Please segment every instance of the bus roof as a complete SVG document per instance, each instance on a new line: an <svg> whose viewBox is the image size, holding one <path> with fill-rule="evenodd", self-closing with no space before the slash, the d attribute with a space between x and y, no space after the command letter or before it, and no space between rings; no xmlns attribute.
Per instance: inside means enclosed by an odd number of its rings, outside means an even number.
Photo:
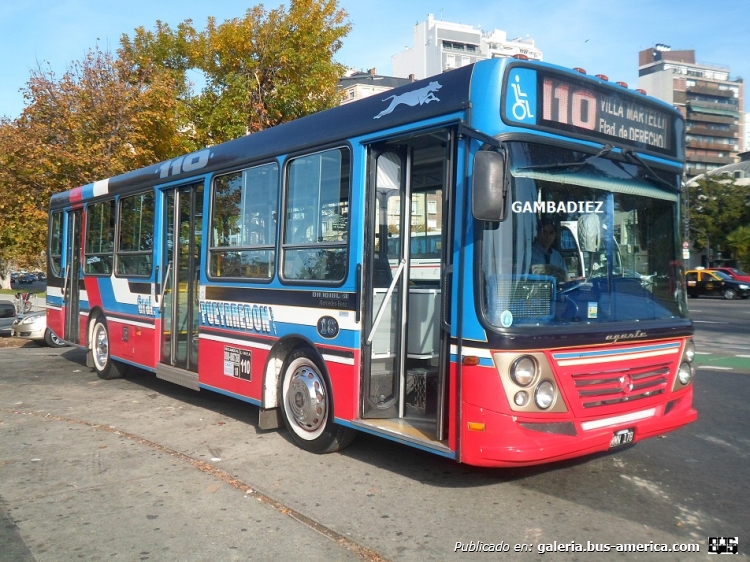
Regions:
<svg viewBox="0 0 750 562"><path fill-rule="evenodd" d="M468 106L471 75L474 64L441 75L423 80L311 115L211 147L208 165L192 173L186 173L161 179L158 174L162 166L172 160L156 164L109 178L107 193L112 194L126 190L134 190L206 173L305 149L337 142L380 130L464 110ZM94 183L53 195L50 206L57 207L93 196ZM405 105L410 111L402 111Z"/></svg>
<svg viewBox="0 0 750 562"><path fill-rule="evenodd" d="M183 156L185 162L200 155L206 162L186 172L183 165L179 174L163 173L178 159L172 159L53 195L50 204L51 208L59 208L101 195L111 195L139 190L220 170L229 170L282 155L331 144L394 127L464 111L470 106L471 83L475 67L480 67L502 73L501 66L521 64L542 69L546 68L565 73L603 88L617 90L618 95L639 96L650 103L660 105L682 118L674 108L657 100L564 68L546 63L508 59L493 59L483 61L415 82L353 102L298 119Z"/></svg>

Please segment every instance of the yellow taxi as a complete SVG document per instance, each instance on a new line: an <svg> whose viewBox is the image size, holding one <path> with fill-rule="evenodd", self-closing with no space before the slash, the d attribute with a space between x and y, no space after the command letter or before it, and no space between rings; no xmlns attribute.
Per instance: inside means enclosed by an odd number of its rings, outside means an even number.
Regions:
<svg viewBox="0 0 750 562"><path fill-rule="evenodd" d="M750 283L735 280L722 271L700 269L688 270L685 275L686 279L688 297L711 296L722 296L726 299L731 300L739 297L745 299L750 298Z"/></svg>

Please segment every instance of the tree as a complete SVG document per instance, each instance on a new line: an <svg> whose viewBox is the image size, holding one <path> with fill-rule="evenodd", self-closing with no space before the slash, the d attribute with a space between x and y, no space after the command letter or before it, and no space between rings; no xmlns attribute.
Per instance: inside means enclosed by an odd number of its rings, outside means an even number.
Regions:
<svg viewBox="0 0 750 562"><path fill-rule="evenodd" d="M248 10L244 16L218 24L210 17L206 30L198 34L189 19L173 29L158 20L154 32L137 27L132 39L123 35L117 58L95 47L82 61L72 63L60 79L49 69L36 68L24 90L27 105L18 120L0 120L0 184L7 193L0 203L0 286L10 286L9 271L14 265L38 258L46 243L47 205L52 194L171 158L204 146L216 144L337 105L337 81L345 69L333 59L350 27L344 11L338 9L336 0L292 0L288 12L283 7L267 12L261 4ZM187 77L192 69L204 74L206 85L196 96Z"/></svg>
<svg viewBox="0 0 750 562"><path fill-rule="evenodd" d="M0 181L6 192L0 203L0 286L10 287L9 268L37 258L46 245L47 209L51 195L175 156L186 151L174 113L177 98L175 82L167 75L147 85L125 65L110 54L96 48L89 51L83 61L73 63L59 80L52 70L39 68L33 71L24 92L28 104L19 118L13 121L5 120L0 123Z"/></svg>
<svg viewBox="0 0 750 562"><path fill-rule="evenodd" d="M750 269L750 226L741 226L730 233L727 237L726 244L732 249L733 255L742 269L746 271Z"/></svg>
<svg viewBox="0 0 750 562"><path fill-rule="evenodd" d="M727 237L737 226L750 224L750 186L742 184L726 179L708 177L700 180L694 185L689 186L689 211L690 225L697 233L706 232L711 243L711 249L715 251L728 249ZM697 237L702 247L706 248L708 242L703 234L698 234Z"/></svg>
<svg viewBox="0 0 750 562"><path fill-rule="evenodd" d="M205 86L199 94L191 97L189 87L182 87L187 129L197 147L216 144L335 106L340 101L336 85L345 68L333 60L351 26L346 20L346 12L338 9L336 0L292 0L288 13L283 6L269 12L261 5L249 9L244 16L218 24L214 18L209 18L204 32L196 33L190 20L184 22L174 31L159 22L154 33L138 29L133 39L123 36L119 53L135 72L147 73L151 67L167 67L187 85L186 72L191 69L199 71L205 79Z"/></svg>

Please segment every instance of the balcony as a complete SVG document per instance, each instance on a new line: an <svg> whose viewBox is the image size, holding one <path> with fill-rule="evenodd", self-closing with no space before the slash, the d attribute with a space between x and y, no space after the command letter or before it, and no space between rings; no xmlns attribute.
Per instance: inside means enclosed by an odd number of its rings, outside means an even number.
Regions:
<svg viewBox="0 0 750 562"><path fill-rule="evenodd" d="M701 163L714 164L726 165L735 163L735 156L722 156L724 157L706 155L702 155L686 154L687 165L697 162Z"/></svg>
<svg viewBox="0 0 750 562"><path fill-rule="evenodd" d="M720 138L735 139L739 138L738 127L734 126L727 130L716 130L700 125L687 126L687 133L690 134L715 137Z"/></svg>
<svg viewBox="0 0 750 562"><path fill-rule="evenodd" d="M695 149L720 150L728 152L737 152L737 147L736 143L714 142L714 143L690 139L686 140L686 147Z"/></svg>
<svg viewBox="0 0 750 562"><path fill-rule="evenodd" d="M737 105L724 103L719 103L700 100L688 100L687 102L688 112L704 113L734 117L739 118L740 113Z"/></svg>
<svg viewBox="0 0 750 562"><path fill-rule="evenodd" d="M713 88L705 86L696 85L687 88L687 92L689 93L712 96L724 98L734 98L734 93L730 90L721 90L717 88Z"/></svg>

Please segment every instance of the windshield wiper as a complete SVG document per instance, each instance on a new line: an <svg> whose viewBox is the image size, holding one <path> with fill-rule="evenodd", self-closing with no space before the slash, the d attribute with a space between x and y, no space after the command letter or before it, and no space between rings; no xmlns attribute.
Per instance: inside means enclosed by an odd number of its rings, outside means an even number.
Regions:
<svg viewBox="0 0 750 562"><path fill-rule="evenodd" d="M638 164L645 168L649 173L641 177L642 178L657 184L668 187L671 191L676 191L679 189L667 181L658 176L656 172L632 149L627 148L622 150L622 154L629 160Z"/></svg>
<svg viewBox="0 0 750 562"><path fill-rule="evenodd" d="M613 150L614 146L606 143L599 152L593 155L590 155L579 161L573 162L560 162L556 163L532 165L519 168L519 170L529 170L552 169L564 168L567 169L576 169L585 166L595 159L601 157L605 156Z"/></svg>

